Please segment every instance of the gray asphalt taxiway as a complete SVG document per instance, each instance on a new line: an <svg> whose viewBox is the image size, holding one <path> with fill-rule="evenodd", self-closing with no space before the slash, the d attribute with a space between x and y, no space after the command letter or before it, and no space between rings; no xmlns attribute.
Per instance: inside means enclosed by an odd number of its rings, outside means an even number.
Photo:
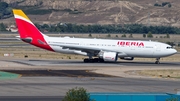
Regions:
<svg viewBox="0 0 180 101"><path fill-rule="evenodd" d="M63 97L68 90L69 89L76 87L83 87L89 91L90 92L159 92L176 93L176 89L178 89L180 84L180 82L178 81L155 80L145 79L139 79L121 78L119 77L115 78L111 78L105 77L107 78L101 78L103 77L97 78L98 77L93 78L85 77L87 78L65 77L22 77L22 78L11 80L5 80L1 82L0 83L0 90L1 88L0 94L0 98L4 101L15 101L23 101L23 99L27 99L32 101L58 101L63 98Z"/></svg>
<svg viewBox="0 0 180 101"><path fill-rule="evenodd" d="M39 75L31 76L23 76L19 78L15 79L3 80L0 81L0 99L4 99L4 101L9 98L18 98L16 99L34 98L33 100L35 101L38 99L45 99L45 96L56 100L51 101L56 101L62 98L69 89L76 87L83 87L90 92L159 92L176 93L179 88L180 90L180 80L155 78L136 78L116 76L115 77L111 76L102 76L96 77L96 75L90 76L83 76L83 74L79 74L78 76L73 76L57 75L53 76L49 75L37 76ZM138 67L142 68L147 66L153 68L166 68L164 69L173 68L180 68L180 63L176 62L163 62L158 65L153 62L137 62L139 61L131 62L106 63L84 63L80 60L46 60L26 59L8 59L0 61L3 63L0 67L1 70L21 70L22 73L24 69L25 70L47 70L51 69L56 70L75 70L82 69L84 70L95 69L95 68L100 70L104 68L116 69L123 68L130 68ZM54 73L59 73L58 71ZM12 101L18 101L14 100ZM46 101L48 100L43 100Z"/></svg>
<svg viewBox="0 0 180 101"><path fill-rule="evenodd" d="M112 67L117 66L147 66L158 67L162 66L165 67L169 67L180 66L180 62L161 62L160 64L156 64L152 61L147 62L141 61L123 61L113 62L97 63L84 63L83 60L43 60L31 59L28 59L24 60L8 60L6 61L13 62L27 65L36 66L87 66L85 67L90 66L98 66L105 67L114 66Z"/></svg>

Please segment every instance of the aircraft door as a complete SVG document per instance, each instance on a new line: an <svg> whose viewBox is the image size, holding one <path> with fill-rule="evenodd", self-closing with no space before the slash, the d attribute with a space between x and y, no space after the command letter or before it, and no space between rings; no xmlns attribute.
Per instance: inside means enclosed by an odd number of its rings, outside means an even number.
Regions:
<svg viewBox="0 0 180 101"><path fill-rule="evenodd" d="M154 47L154 50L153 55L156 56L161 53L161 45L156 44Z"/></svg>
<svg viewBox="0 0 180 101"><path fill-rule="evenodd" d="M161 51L161 45L155 45L156 51Z"/></svg>

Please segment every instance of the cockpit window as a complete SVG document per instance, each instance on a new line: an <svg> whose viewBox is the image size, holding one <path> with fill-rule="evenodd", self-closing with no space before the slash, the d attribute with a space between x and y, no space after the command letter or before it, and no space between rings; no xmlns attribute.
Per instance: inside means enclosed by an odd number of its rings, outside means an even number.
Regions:
<svg viewBox="0 0 180 101"><path fill-rule="evenodd" d="M168 49L173 49L173 47L165 47Z"/></svg>

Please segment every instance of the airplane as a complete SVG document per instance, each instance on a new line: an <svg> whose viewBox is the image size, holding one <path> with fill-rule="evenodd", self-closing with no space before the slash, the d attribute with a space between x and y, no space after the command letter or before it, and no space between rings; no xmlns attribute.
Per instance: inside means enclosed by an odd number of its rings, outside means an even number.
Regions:
<svg viewBox="0 0 180 101"><path fill-rule="evenodd" d="M96 39L80 38L60 37L50 37L44 34L40 31L38 29L31 21L22 10L18 9L13 9L13 12L18 29L20 35L19 38L23 41L30 44L35 46L41 48L54 52L64 53L69 54L76 54L81 55L88 56L88 58L85 58L84 61L85 63L100 62L116 62L119 58L125 60L132 60L136 57L145 58L156 58L155 64L159 64L160 62L160 58L170 56L176 53L177 51L171 46L167 44L159 42L154 41L150 41L130 40L122 40L102 39Z"/></svg>

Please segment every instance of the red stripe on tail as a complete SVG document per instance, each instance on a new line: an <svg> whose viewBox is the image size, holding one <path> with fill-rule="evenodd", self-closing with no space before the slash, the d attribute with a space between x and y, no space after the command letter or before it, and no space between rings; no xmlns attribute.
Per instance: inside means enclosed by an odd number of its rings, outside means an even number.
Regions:
<svg viewBox="0 0 180 101"><path fill-rule="evenodd" d="M27 42L33 45L47 50L54 51L47 43L45 39L44 38L44 37L41 33L35 26L35 25L32 24L23 20L16 18L15 18L17 26L18 26L18 30L21 38L23 41ZM27 39L33 39L30 41L25 41Z"/></svg>

